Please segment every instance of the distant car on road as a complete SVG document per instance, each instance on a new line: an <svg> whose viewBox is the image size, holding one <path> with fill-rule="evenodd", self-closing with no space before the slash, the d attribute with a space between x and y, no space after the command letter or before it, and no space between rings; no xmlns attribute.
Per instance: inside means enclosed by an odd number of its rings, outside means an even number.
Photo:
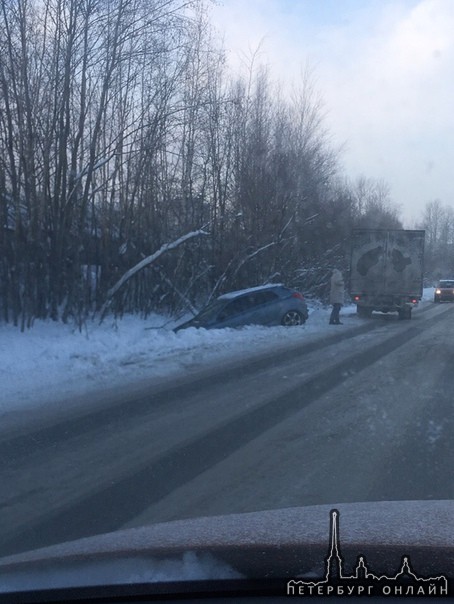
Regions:
<svg viewBox="0 0 454 604"><path fill-rule="evenodd" d="M449 301L454 301L454 279L452 280L440 280L435 290L434 295L434 302Z"/></svg>
<svg viewBox="0 0 454 604"><path fill-rule="evenodd" d="M190 327L202 327L207 329L244 326L250 324L296 326L304 324L308 317L308 309L302 294L281 284L273 284L227 293L221 296L207 306L192 319L175 328L174 331Z"/></svg>

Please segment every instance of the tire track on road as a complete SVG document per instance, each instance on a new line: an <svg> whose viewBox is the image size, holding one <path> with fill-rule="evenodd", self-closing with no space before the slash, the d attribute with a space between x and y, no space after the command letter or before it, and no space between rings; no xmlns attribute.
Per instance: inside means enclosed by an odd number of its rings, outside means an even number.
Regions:
<svg viewBox="0 0 454 604"><path fill-rule="evenodd" d="M450 308L420 323L415 323L380 343L345 359L328 369L320 372L284 394L258 407L253 408L207 432L170 449L139 470L107 487L94 489L92 493L82 496L78 501L51 512L34 521L15 534L3 535L2 551L7 554L115 530L179 487L226 458L235 451L268 430L314 402L330 390L410 341L431 326L445 319L454 309ZM368 324L355 331L355 335L376 329ZM346 332L344 340L350 336Z"/></svg>
<svg viewBox="0 0 454 604"><path fill-rule="evenodd" d="M275 365L277 356L280 362L285 362L297 356L301 358L335 344L378 329L383 326L383 321L370 319L358 327L326 336L311 342L298 342L256 355L246 360L224 362L221 368L208 368L181 378L176 378L177 383L170 386L167 379L163 385L134 393L125 398L126 390L122 395L122 401L113 400L111 404L100 409L85 410L82 415L56 421L44 426L30 426L27 430L23 425L14 433L0 434L0 459L6 459L12 456L16 459L23 454L28 454L31 448L44 447L62 438L69 439L82 433L97 432L98 426L121 421L126 409L128 416L139 416L149 411L152 404L153 409L166 408L173 399L180 399L186 395L188 387L201 390L216 382L228 383L237 382L239 377L266 369L269 365ZM417 317L434 308L431 304L418 311Z"/></svg>
<svg viewBox="0 0 454 604"><path fill-rule="evenodd" d="M168 407L171 400L184 398L189 388L202 390L216 382L225 384L236 381L244 375L263 370L276 363L277 353L280 361L284 362L296 356L303 357L332 345L372 331L381 327L381 323L372 321L352 329L324 337L312 342L301 342L274 350L240 361L231 361L223 364L221 368L209 368L182 378L176 378L177 384L169 386L167 381L165 386L134 393L126 398L124 393L121 402L113 401L111 405L100 409L87 411L82 415L58 421L47 426L37 428L32 426L24 434L24 426L14 435L9 434L0 439L0 458L9 458L14 451L15 458L35 447L45 446L62 438L71 438L81 433L95 432L98 426L119 421L127 409L128 416L136 415L140 416L149 411L151 406L155 409Z"/></svg>

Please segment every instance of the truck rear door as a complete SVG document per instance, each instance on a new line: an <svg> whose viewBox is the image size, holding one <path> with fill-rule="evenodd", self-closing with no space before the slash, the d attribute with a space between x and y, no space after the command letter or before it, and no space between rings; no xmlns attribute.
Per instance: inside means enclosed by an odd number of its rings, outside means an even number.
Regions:
<svg viewBox="0 0 454 604"><path fill-rule="evenodd" d="M366 294L370 296L397 296L420 297L422 293L423 259L424 249L424 231L414 230L398 230L358 229L353 232L351 258L350 293L354 295Z"/></svg>

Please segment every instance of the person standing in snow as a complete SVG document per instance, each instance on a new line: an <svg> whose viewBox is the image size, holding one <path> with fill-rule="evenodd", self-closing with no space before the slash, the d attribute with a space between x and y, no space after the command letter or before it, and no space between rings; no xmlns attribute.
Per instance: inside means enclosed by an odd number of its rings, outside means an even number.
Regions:
<svg viewBox="0 0 454 604"><path fill-rule="evenodd" d="M339 318L339 313L344 301L344 280L342 274L338 269L334 269L331 278L330 301L333 307L330 317L329 324L336 325L342 324Z"/></svg>

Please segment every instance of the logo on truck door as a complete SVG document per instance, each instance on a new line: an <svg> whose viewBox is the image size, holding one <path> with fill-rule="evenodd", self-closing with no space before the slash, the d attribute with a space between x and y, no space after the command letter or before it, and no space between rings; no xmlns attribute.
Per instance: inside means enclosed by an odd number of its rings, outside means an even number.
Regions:
<svg viewBox="0 0 454 604"><path fill-rule="evenodd" d="M358 272L361 276L366 276L370 269L376 265L377 265L384 252L384 248L381 245L372 249L363 254L358 260L356 268ZM391 260L393 268L395 272L402 273L406 267L412 263L411 257L405 256L399 249L394 248L391 253Z"/></svg>
<svg viewBox="0 0 454 604"><path fill-rule="evenodd" d="M357 270L360 275L364 276L368 273L370 269L378 263L381 256L382 256L384 249L381 245L377 247L372 249L363 254L359 259L357 263Z"/></svg>
<svg viewBox="0 0 454 604"><path fill-rule="evenodd" d="M412 263L411 257L405 257L399 249L393 249L391 257L393 266L396 272L402 272L406 267L408 265Z"/></svg>

